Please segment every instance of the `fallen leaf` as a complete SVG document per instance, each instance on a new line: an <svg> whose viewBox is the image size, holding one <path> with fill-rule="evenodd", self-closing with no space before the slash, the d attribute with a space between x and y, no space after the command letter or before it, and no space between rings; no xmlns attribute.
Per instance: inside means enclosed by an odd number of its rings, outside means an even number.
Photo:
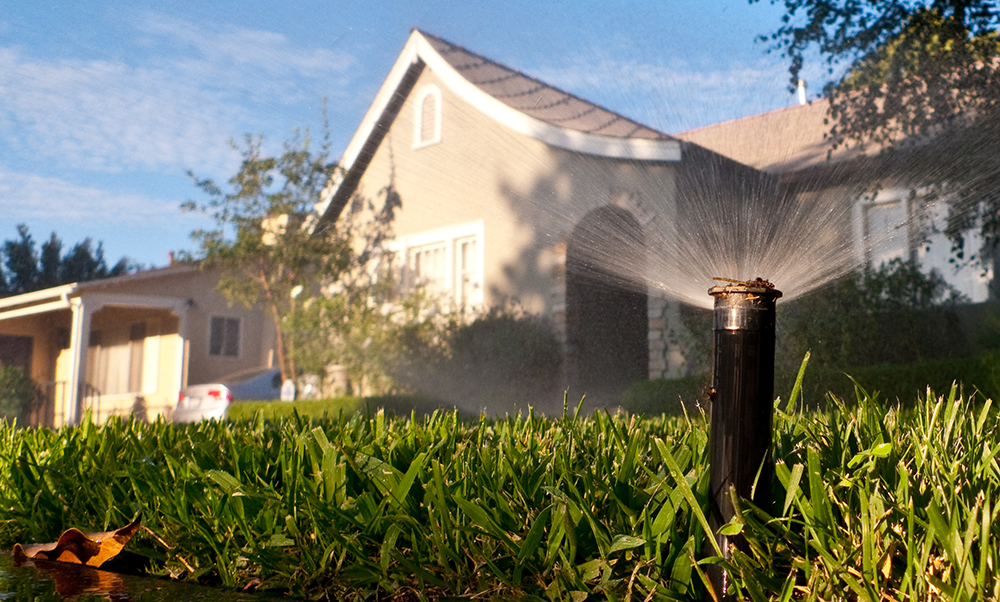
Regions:
<svg viewBox="0 0 1000 602"><path fill-rule="evenodd" d="M135 532L141 528L141 513L129 524L117 530L97 533L86 533L74 528L67 529L55 543L21 545L16 543L13 550L14 558L47 560L99 567L105 562L118 555Z"/></svg>

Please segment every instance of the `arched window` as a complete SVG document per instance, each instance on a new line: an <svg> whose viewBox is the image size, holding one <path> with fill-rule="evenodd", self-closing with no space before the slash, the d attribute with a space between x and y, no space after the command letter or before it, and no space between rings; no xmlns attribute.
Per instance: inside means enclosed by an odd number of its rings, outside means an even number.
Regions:
<svg viewBox="0 0 1000 602"><path fill-rule="evenodd" d="M426 85L420 89L416 97L414 120L414 148L420 148L441 142L441 94L439 88L434 85Z"/></svg>

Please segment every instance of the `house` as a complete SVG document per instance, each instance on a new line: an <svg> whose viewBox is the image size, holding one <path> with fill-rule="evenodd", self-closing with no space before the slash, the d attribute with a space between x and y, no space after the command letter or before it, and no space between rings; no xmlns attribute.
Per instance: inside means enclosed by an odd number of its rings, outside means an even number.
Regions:
<svg viewBox="0 0 1000 602"><path fill-rule="evenodd" d="M631 381L682 374L686 364L680 347L671 342L671 333L679 328L678 306L646 277L652 263L646 241L668 240L676 235L676 213L701 193L696 181L708 178L735 189L752 180L758 188L775 184L770 177L706 149L658 131L428 33L414 30L346 149L341 162L345 172L331 183L319 207L319 231L336 220L356 195L372 199L391 184L403 200L394 225L394 247L401 262L401 281L422 284L456 308L474 311L511 302L552 321L566 352L565 374L571 397L583 394L610 402ZM693 286L704 292L712 284L709 275Z"/></svg>
<svg viewBox="0 0 1000 602"><path fill-rule="evenodd" d="M190 265L176 265L102 280L69 284L0 299L0 363L21 366L45 390L45 402L31 418L33 424L56 426L79 423L84 411L91 411L94 421L104 421L108 416L142 412L149 418L170 415L185 384L210 382L240 370L266 365L272 361L275 347L273 323L258 309L229 304L215 289L220 273Z"/></svg>
<svg viewBox="0 0 1000 602"><path fill-rule="evenodd" d="M835 147L827 136L829 101L822 99L815 101L676 134L678 138L704 147L777 178L790 193L805 201L825 207L849 206L851 218L844 220L842 236L853 241L853 265L876 267L892 259L915 260L925 272L937 271L971 302L978 303L990 299L993 276L993 258L989 255L976 264L953 262L952 242L945 233L948 215L947 197L940 198L925 185L928 179L946 179L941 158L928 161L921 146L905 146L887 154L882 146L871 145L863 149L855 145ZM977 254L983 240L974 229L966 235L966 247ZM948 141L951 146L961 147L961 141ZM956 156L945 162L959 162Z"/></svg>

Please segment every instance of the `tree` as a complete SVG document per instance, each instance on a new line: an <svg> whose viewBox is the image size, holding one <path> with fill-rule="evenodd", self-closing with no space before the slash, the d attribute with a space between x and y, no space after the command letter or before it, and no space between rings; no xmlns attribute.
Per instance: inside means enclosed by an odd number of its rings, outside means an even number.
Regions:
<svg viewBox="0 0 1000 602"><path fill-rule="evenodd" d="M62 263L61 255L62 249L62 242L53 231L48 241L42 244L41 250L39 275L37 285L41 288L49 288L57 285L61 283L60 274Z"/></svg>
<svg viewBox="0 0 1000 602"><path fill-rule="evenodd" d="M28 230L27 226L23 224L18 224L17 229L19 240L5 240L4 247L4 253L6 257L6 267L10 275L9 286L11 292L16 293L28 292L36 289L39 274L38 257L34 241Z"/></svg>
<svg viewBox="0 0 1000 602"><path fill-rule="evenodd" d="M5 257L4 269L0 269L0 296L23 293L69 283L113 277L142 270L142 265L131 262L127 257L122 257L110 270L105 260L102 242L94 249L91 237L76 244L69 253L61 257L63 244L54 231L41 246L41 254L37 251L34 239L25 224L19 224L17 228L19 238L5 241L0 249Z"/></svg>
<svg viewBox="0 0 1000 602"><path fill-rule="evenodd" d="M791 82L796 85L807 58L816 51L826 63L831 79L823 89L830 102L830 138L835 146L874 144L899 157L904 149L910 154L896 166L915 183L928 185L951 200L948 231L961 258L964 251L964 233L977 225L991 248L1000 240L1000 200L996 184L1000 168L1000 11L995 0L783 0L786 10L783 26L767 38L790 59Z"/></svg>
<svg viewBox="0 0 1000 602"><path fill-rule="evenodd" d="M330 307L333 298L343 305L313 319L333 323L351 323L352 314L370 305L370 284L374 281L400 198L392 189L383 190L381 207L356 197L338 221L323 232L314 232L315 217L311 212L339 167L329 159L329 134L327 129L318 150L313 151L308 130L296 133L277 157L263 154L263 137L247 135L241 146L231 143L242 155L241 169L230 179L228 192L210 179L200 179L188 172L208 198L205 202L187 201L183 209L207 214L215 221L215 228L197 230L191 235L200 247L196 253L204 267L222 268L218 289L231 302L239 302L249 307L259 302L271 314L276 330L278 363L284 378L297 376L297 366L307 363L310 370L321 371L332 358L323 354L328 341L314 329L303 332L296 329L319 327L299 314L316 307Z"/></svg>
<svg viewBox="0 0 1000 602"><path fill-rule="evenodd" d="M117 276L137 270L125 256L111 268L108 267L104 257L103 243L98 242L95 250L91 237L89 237L75 245L63 259L60 268L60 280L64 283L87 281Z"/></svg>

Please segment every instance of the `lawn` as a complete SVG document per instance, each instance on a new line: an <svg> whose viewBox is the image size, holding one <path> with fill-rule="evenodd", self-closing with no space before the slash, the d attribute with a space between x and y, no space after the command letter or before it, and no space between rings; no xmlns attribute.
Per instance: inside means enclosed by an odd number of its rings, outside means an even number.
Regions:
<svg viewBox="0 0 1000 602"><path fill-rule="evenodd" d="M931 394L903 410L860 392L856 399L830 401L822 411L795 409L780 401L775 412L773 506L757 509L742 501L737 519L725 529L744 534L746 545L722 562L706 536L708 495L707 424L704 415L645 417L599 413L583 418L570 409L554 420L529 414L498 420L462 420L454 411L397 417L379 411L265 419L260 412L248 419L183 426L118 420L58 430L0 427L0 538L4 542L52 541L69 525L98 532L124 525L138 513L169 548L149 536L137 535L128 548L151 558L154 572L234 588L274 590L309 598L356 599L457 596L553 600L613 599L703 600L706 565L724 563L741 595L756 600L835 599L998 598L1000 591L993 574L1000 558L997 494L1000 423L992 406L954 391L942 398Z"/></svg>

